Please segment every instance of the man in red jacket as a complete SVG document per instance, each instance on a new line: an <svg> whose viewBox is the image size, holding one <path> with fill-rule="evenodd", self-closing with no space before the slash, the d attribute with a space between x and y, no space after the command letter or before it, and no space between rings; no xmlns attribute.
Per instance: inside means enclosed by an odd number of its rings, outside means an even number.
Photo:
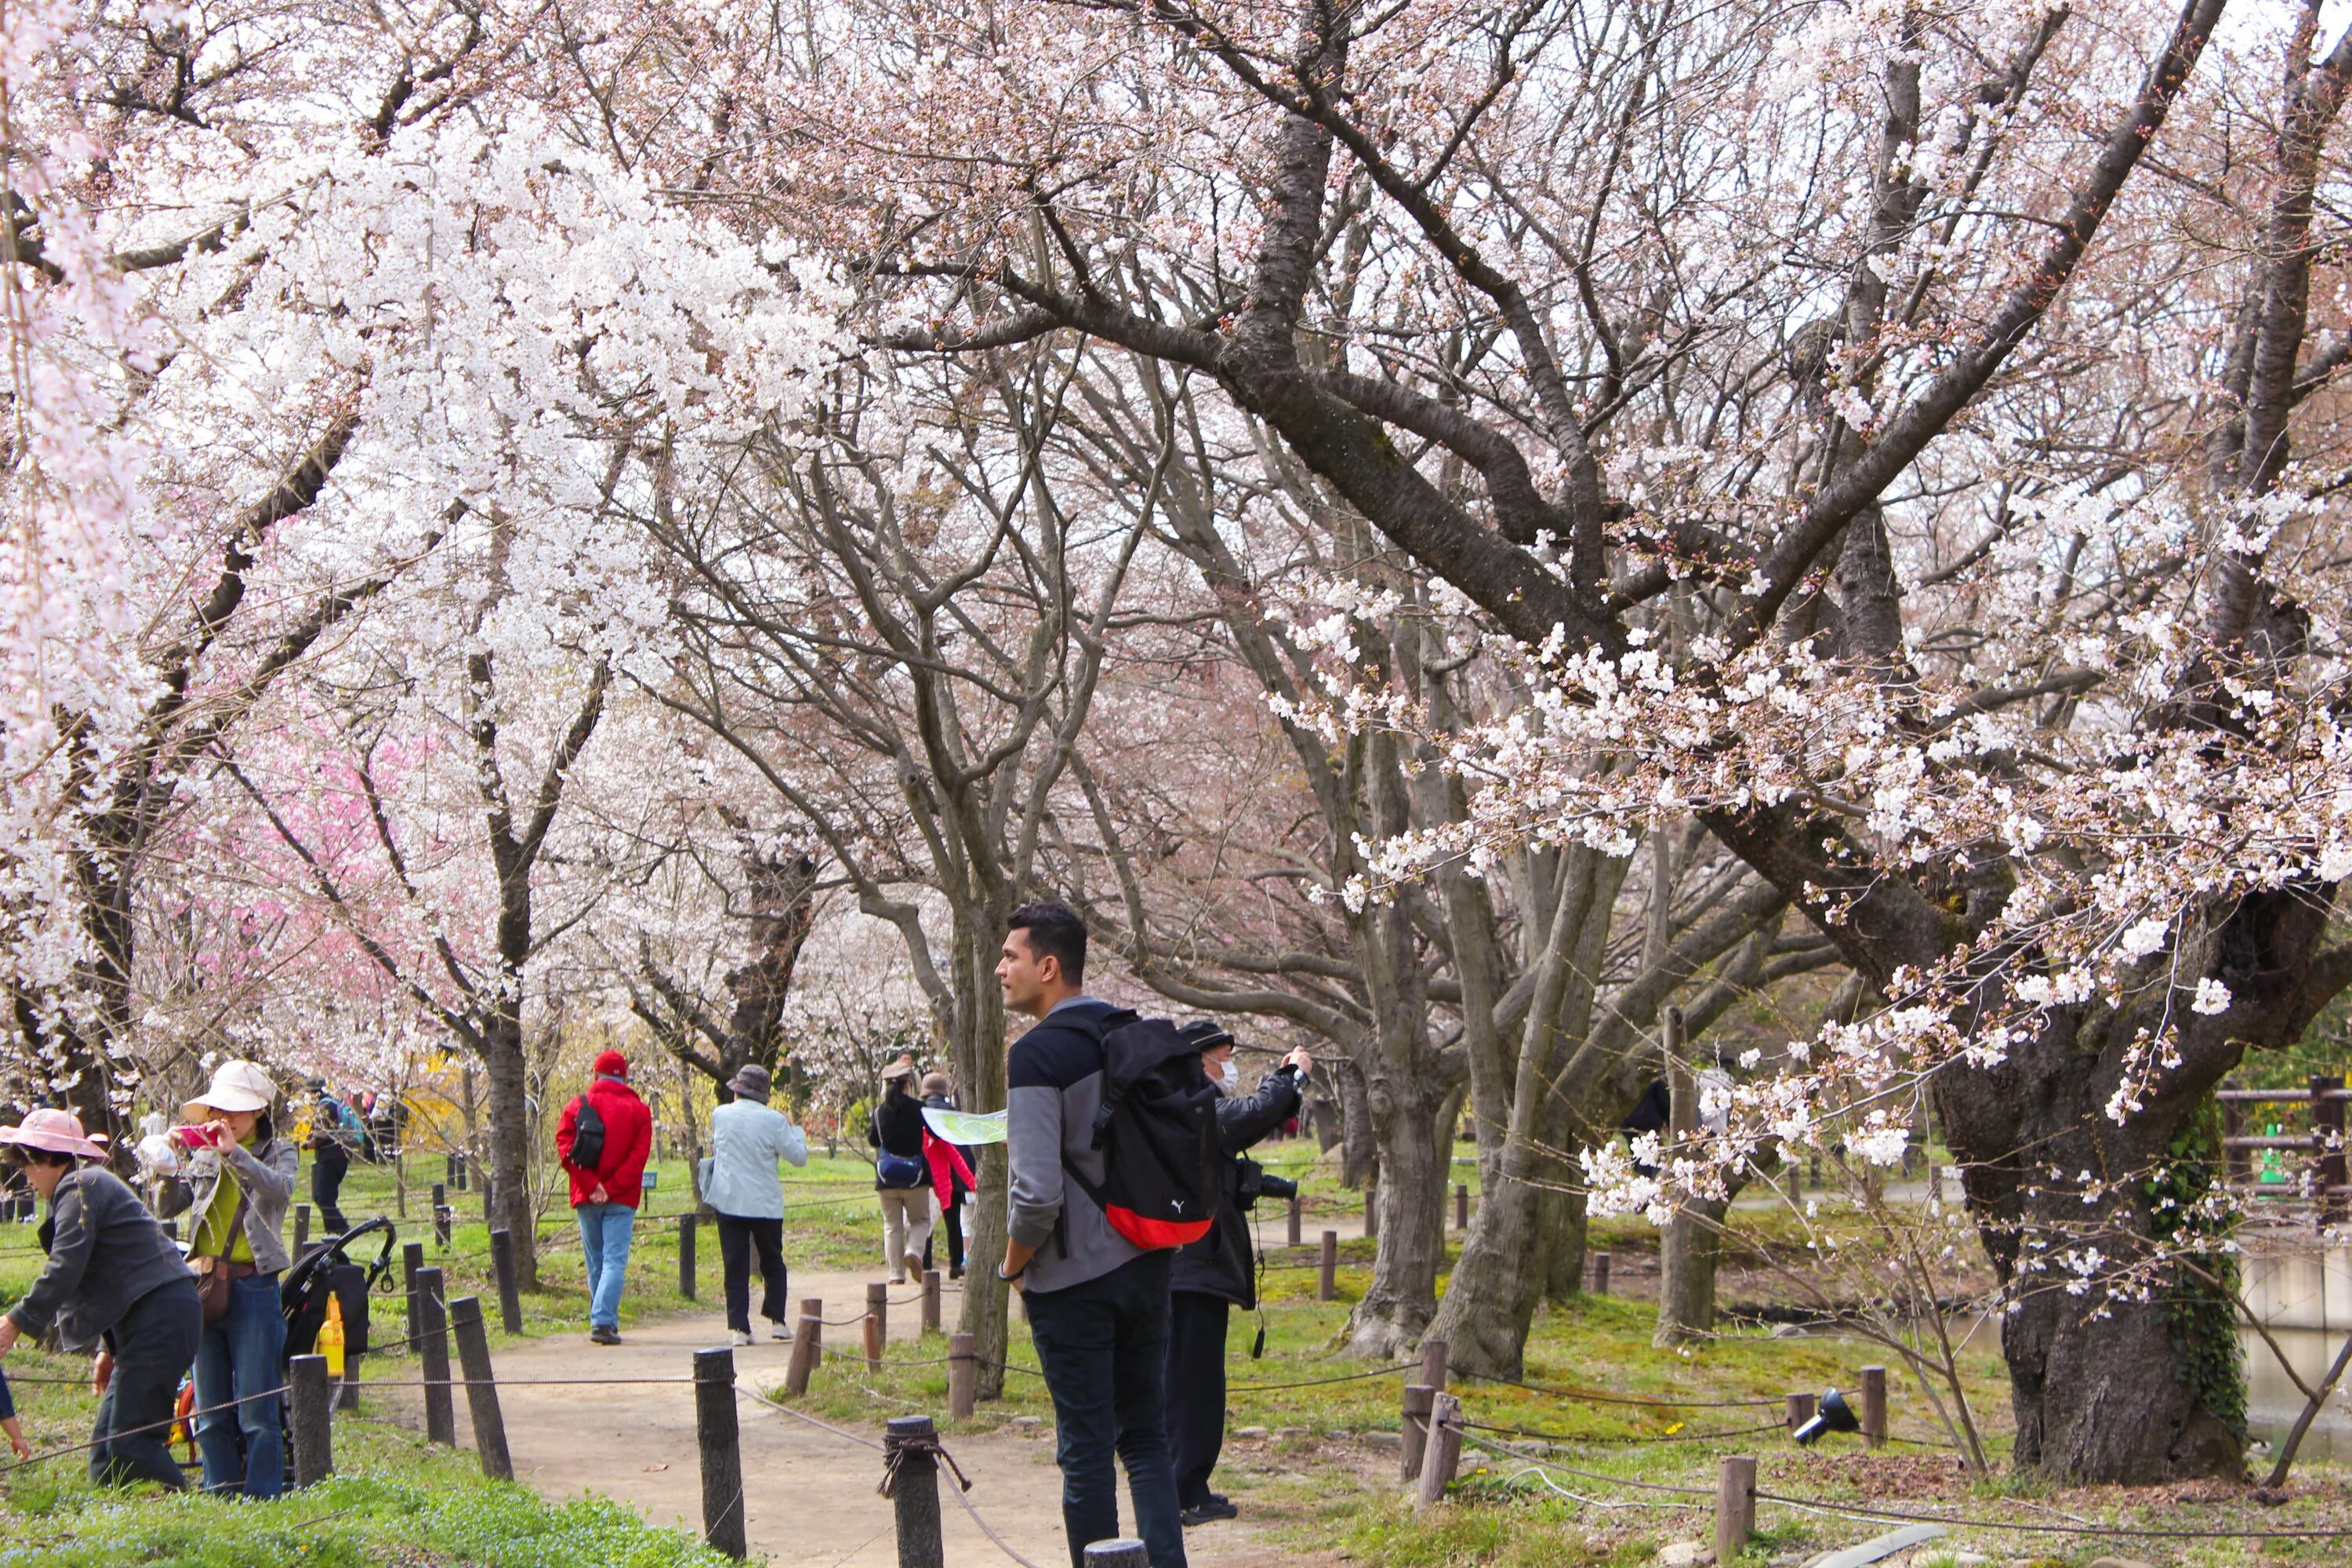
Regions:
<svg viewBox="0 0 2352 1568"><path fill-rule="evenodd" d="M590 1301L591 1341L606 1345L621 1343L617 1314L645 1168L651 1151L651 1118L646 1107L627 1085L627 1063L620 1052L607 1049L594 1060L593 1084L563 1110L555 1141L570 1180L571 1199L581 1227ZM591 1130L583 1140L583 1106L589 1108Z"/></svg>

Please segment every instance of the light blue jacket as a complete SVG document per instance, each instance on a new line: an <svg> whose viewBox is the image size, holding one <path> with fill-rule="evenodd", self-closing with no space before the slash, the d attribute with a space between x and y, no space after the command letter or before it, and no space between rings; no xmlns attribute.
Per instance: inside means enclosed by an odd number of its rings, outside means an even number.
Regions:
<svg viewBox="0 0 2352 1568"><path fill-rule="evenodd" d="M712 1150L702 1197L719 1214L741 1218L781 1218L783 1214L783 1192L776 1164L781 1159L799 1168L807 1163L807 1143L803 1130L783 1114L759 1101L740 1098L715 1109L712 1119Z"/></svg>

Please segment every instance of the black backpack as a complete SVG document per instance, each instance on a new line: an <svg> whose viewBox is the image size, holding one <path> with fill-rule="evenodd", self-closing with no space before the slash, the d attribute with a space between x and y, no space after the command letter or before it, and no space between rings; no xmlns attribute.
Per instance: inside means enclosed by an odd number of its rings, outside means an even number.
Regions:
<svg viewBox="0 0 2352 1568"><path fill-rule="evenodd" d="M568 1163L575 1169L584 1173L596 1174L604 1153L606 1131L601 1115L584 1093L574 1100L573 1147Z"/></svg>
<svg viewBox="0 0 2352 1568"><path fill-rule="evenodd" d="M1098 1025L1105 1056L1104 1098L1092 1127L1091 1146L1104 1154L1105 1176L1098 1187L1064 1160L1066 1173L1099 1206L1115 1232L1143 1250L1179 1248L1203 1237L1213 1223L1222 1196L1223 1163L1215 1123L1216 1091L1201 1068L1199 1048L1166 1019L1141 1019L1130 1010L1108 1014Z"/></svg>

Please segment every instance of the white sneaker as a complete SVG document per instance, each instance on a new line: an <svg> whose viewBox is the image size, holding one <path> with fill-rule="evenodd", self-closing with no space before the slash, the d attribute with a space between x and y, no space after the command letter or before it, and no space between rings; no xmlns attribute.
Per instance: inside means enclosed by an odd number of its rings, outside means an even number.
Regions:
<svg viewBox="0 0 2352 1568"><path fill-rule="evenodd" d="M750 1346L754 1342L752 1335L745 1331L730 1331L730 1342L733 1346L743 1347Z"/></svg>
<svg viewBox="0 0 2352 1568"><path fill-rule="evenodd" d="M779 1342L790 1342L793 1336L793 1331L782 1322L771 1320L771 1339Z"/></svg>

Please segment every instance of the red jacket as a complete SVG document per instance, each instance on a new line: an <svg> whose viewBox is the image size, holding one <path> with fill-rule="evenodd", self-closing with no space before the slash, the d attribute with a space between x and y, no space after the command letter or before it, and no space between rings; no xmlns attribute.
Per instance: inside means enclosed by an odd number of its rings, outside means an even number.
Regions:
<svg viewBox="0 0 2352 1568"><path fill-rule="evenodd" d="M976 1192L977 1181L971 1168L956 1145L940 1138L926 1125L923 1131L923 1148L933 1187L943 1216L954 1202L954 1178L960 1177L965 1189Z"/></svg>
<svg viewBox="0 0 2352 1568"><path fill-rule="evenodd" d="M651 1118L644 1103L625 1082L601 1078L593 1080L585 1094L602 1119L605 1131L601 1159L593 1172L583 1172L572 1163L578 1100L565 1104L555 1140L571 1184L571 1202L575 1206L592 1202L591 1193L601 1180L610 1201L635 1208L641 1202L643 1173L651 1152Z"/></svg>

